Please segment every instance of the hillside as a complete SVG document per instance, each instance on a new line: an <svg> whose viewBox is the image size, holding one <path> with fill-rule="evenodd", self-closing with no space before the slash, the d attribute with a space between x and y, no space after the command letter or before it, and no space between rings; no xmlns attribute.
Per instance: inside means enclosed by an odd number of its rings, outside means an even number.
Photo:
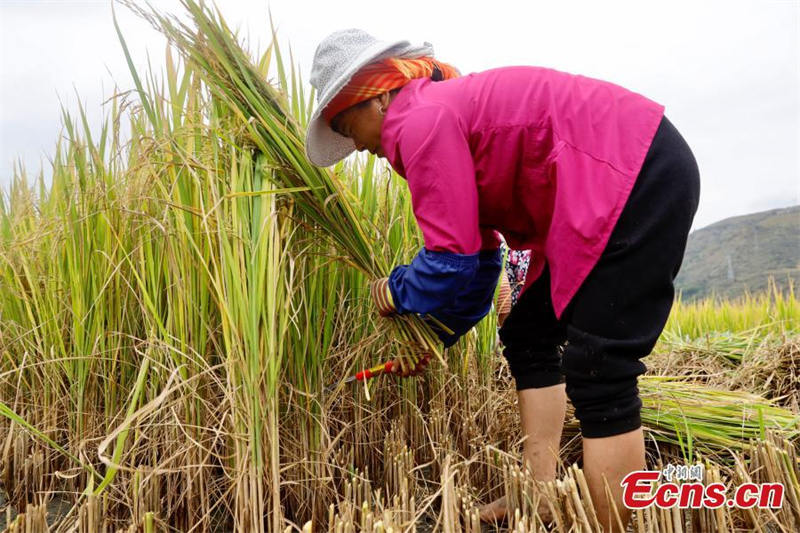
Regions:
<svg viewBox="0 0 800 533"><path fill-rule="evenodd" d="M676 283L685 301L714 294L721 296L738 296L747 291L756 292L766 288L771 276L784 291L788 286L789 279L793 280L795 288L800 288L800 212L800 206L795 206L726 219L695 231L690 235L683 264Z"/></svg>

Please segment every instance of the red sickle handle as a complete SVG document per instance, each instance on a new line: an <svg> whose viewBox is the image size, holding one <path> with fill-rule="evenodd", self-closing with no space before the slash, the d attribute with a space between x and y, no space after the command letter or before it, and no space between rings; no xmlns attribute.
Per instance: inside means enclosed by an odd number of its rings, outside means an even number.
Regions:
<svg viewBox="0 0 800 533"><path fill-rule="evenodd" d="M386 373L391 372L393 366L393 362L389 361L384 364L378 365L374 367L360 371L356 373L355 377L357 381L362 381L373 377L382 373Z"/></svg>

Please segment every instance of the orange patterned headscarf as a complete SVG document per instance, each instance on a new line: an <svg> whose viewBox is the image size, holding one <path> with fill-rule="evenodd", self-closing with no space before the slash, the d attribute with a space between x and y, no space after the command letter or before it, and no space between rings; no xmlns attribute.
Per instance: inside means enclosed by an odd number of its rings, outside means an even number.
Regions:
<svg viewBox="0 0 800 533"><path fill-rule="evenodd" d="M389 58L367 65L358 71L342 90L335 96L322 112L323 118L329 122L340 112L352 106L391 90L404 86L410 81L417 78L430 77L438 70L443 80L454 78L460 75L457 69L447 64L427 56L414 59Z"/></svg>

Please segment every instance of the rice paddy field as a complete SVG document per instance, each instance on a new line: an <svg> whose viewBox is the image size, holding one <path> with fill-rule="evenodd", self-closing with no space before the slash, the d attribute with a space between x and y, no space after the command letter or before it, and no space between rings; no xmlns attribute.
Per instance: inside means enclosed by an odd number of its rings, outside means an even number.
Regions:
<svg viewBox="0 0 800 533"><path fill-rule="evenodd" d="M111 98L103 127L91 129L81 108L76 116L64 111L64 135L57 141L50 185L20 170L0 207L0 528L16 532L308 531L351 532L599 531L581 467L577 421L568 413L557 482L537 485L523 470L516 393L498 344L494 311L453 347L443 351L431 330L417 317L379 319L370 300L368 282L413 257L421 244L405 182L372 158L352 160L330 169L314 168L305 158L302 144L314 97L275 40L265 52L248 52L214 10L186 0L184 21L142 9L138 11L171 40L164 73L136 72L122 33L119 41L129 60L136 86ZM649 467L702 463L705 483L781 482L786 490L781 508L647 509L636 511L629 530L643 532L800 531L800 488L797 450L800 374L800 303L795 293L772 291L731 300L678 301L640 382ZM339 384L347 375L398 356L410 362L424 352L435 356L424 376L402 380L384 376L365 383ZM515 511L503 525L479 524L477 507L505 494ZM536 513L543 501L554 519L548 524Z"/></svg>

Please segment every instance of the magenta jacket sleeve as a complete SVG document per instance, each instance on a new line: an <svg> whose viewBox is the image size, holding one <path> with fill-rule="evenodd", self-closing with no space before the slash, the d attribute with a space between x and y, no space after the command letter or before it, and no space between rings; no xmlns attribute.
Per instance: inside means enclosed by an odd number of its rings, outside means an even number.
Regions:
<svg viewBox="0 0 800 533"><path fill-rule="evenodd" d="M462 334L490 310L485 302L490 301L498 275L486 275L486 264L495 262L495 253L485 256L478 253L483 249L496 250L499 244L495 233L480 229L478 221L478 197L472 157L467 141L467 133L456 114L443 106L422 106L407 118L397 144L411 194L414 213L424 237L425 246L410 265L401 265L394 269L389 279L389 286L398 311L451 316L458 326L451 328Z"/></svg>
<svg viewBox="0 0 800 533"><path fill-rule="evenodd" d="M412 198L414 212L428 250L464 254L476 254L481 248L481 234L478 221L478 197L473 160L467 140L468 133L455 112L442 105L422 106L407 115L398 144L399 152Z"/></svg>

